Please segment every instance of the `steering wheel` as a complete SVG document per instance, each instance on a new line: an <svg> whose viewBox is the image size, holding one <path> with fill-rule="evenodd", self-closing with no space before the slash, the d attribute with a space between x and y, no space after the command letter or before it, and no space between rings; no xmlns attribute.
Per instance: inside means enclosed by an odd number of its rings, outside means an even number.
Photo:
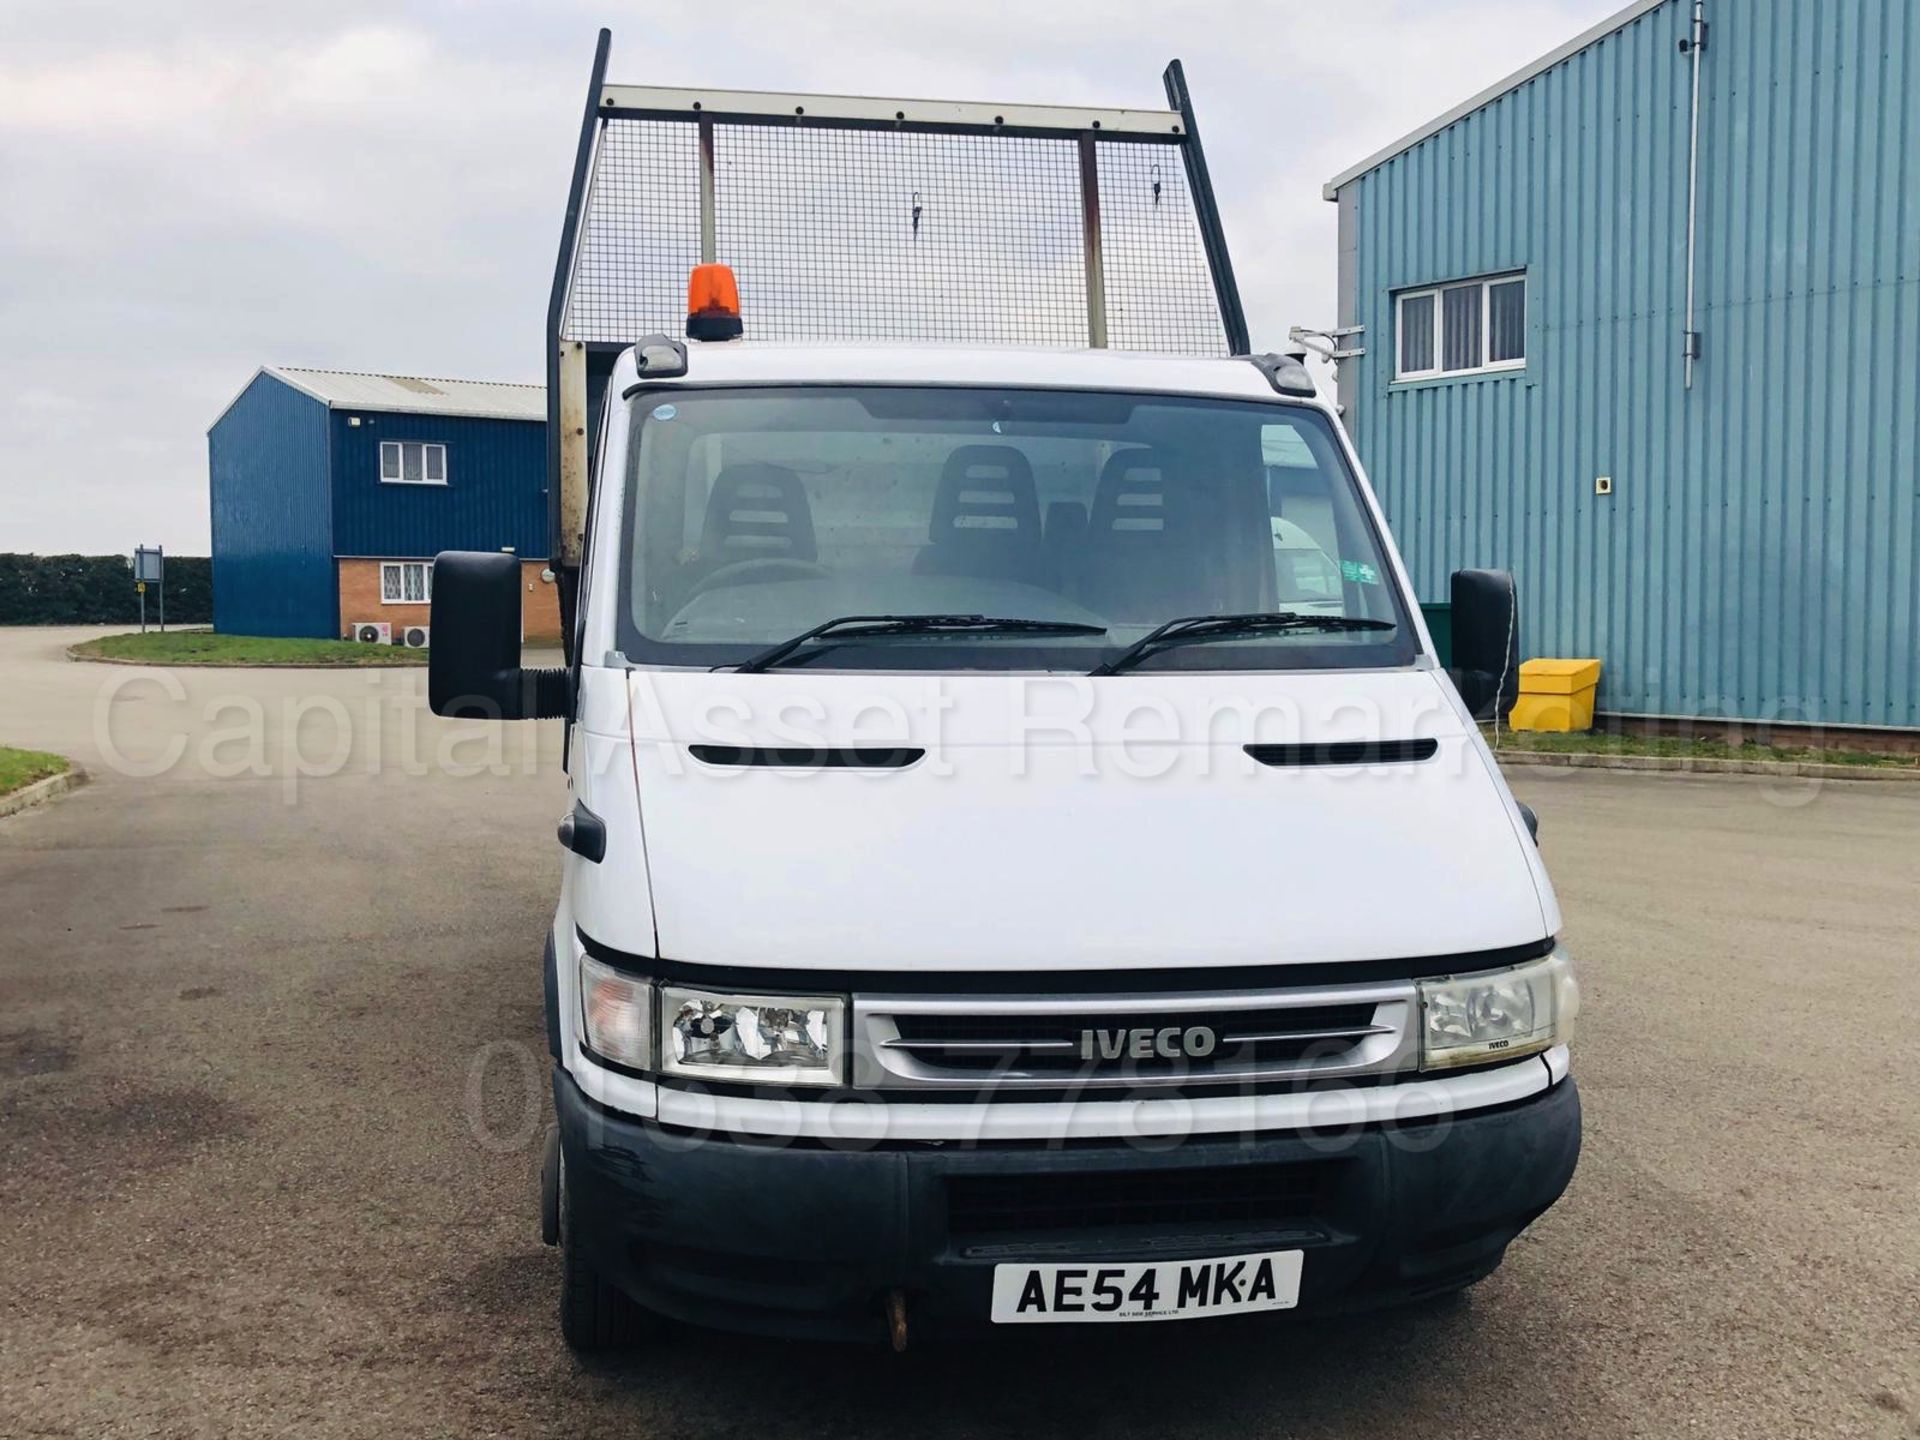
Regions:
<svg viewBox="0 0 1920 1440"><path fill-rule="evenodd" d="M833 572L816 562L787 557L764 557L731 563L709 573L690 588L685 598L689 600L714 589L795 579L829 579Z"/></svg>

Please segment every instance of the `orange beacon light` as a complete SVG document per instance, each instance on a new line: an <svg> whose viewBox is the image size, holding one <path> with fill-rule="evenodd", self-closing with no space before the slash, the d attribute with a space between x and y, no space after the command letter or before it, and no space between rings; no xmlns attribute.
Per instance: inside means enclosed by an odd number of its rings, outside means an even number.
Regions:
<svg viewBox="0 0 1920 1440"><path fill-rule="evenodd" d="M742 335L743 328L737 283L732 269L725 264L705 263L694 267L690 276L686 333L689 338L703 341L736 339Z"/></svg>

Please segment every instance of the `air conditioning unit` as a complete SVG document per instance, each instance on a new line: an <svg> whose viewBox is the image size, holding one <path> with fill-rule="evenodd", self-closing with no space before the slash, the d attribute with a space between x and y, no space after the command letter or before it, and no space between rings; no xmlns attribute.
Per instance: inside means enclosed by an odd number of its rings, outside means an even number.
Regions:
<svg viewBox="0 0 1920 1440"><path fill-rule="evenodd" d="M408 648L427 648L430 640L430 626L411 625L404 627L402 634L402 643Z"/></svg>
<svg viewBox="0 0 1920 1440"><path fill-rule="evenodd" d="M359 643L374 644L390 644L392 639L392 628L390 622L355 622L351 628L351 639Z"/></svg>

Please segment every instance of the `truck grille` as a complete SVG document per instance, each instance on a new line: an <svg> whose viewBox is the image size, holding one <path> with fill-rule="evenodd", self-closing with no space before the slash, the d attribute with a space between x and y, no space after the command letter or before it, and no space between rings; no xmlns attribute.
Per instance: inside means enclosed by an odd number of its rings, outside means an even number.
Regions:
<svg viewBox="0 0 1920 1440"><path fill-rule="evenodd" d="M1335 1161L1109 1173L1018 1174L950 1177L946 1185L950 1233L959 1240L1009 1234L1116 1227L1162 1227L1223 1222L1250 1229L1276 1227L1312 1217L1322 1206Z"/></svg>
<svg viewBox="0 0 1920 1440"><path fill-rule="evenodd" d="M1209 994L995 997L855 996L856 1082L868 1088L1149 1086L1311 1078L1400 1069L1410 1062L1412 986L1398 983L1296 992L1276 991Z"/></svg>
<svg viewBox="0 0 1920 1440"><path fill-rule="evenodd" d="M1208 1030L1216 1039L1209 1056L1125 1055L1114 1059L1131 1065L1133 1074L1197 1073L1244 1062L1298 1061L1312 1054L1331 1056L1391 1027L1375 1024L1375 1004L1185 1013L1171 1020L1154 1014L1114 1016L1082 1015L999 1017L960 1015L918 1015L898 1017L899 1036L883 1044L948 1068L990 1072L1013 1063L1026 1071L1071 1075L1109 1063L1100 1046L1104 1037L1110 1049L1116 1033L1147 1029ZM1085 1037L1092 1035L1091 1053L1085 1053Z"/></svg>

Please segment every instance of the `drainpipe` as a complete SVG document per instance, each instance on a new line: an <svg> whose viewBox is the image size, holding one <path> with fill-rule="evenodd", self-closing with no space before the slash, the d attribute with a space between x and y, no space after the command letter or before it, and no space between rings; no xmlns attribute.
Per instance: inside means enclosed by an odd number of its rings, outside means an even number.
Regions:
<svg viewBox="0 0 1920 1440"><path fill-rule="evenodd" d="M1693 383L1695 365L1701 354L1701 335L1695 327L1697 210L1697 194L1699 158L1700 92L1700 60L1707 43L1708 26L1705 17L1705 0L1693 0L1688 37L1680 42L1680 50L1691 58L1691 102L1686 239L1685 315L1683 334L1684 386L1690 390Z"/></svg>

